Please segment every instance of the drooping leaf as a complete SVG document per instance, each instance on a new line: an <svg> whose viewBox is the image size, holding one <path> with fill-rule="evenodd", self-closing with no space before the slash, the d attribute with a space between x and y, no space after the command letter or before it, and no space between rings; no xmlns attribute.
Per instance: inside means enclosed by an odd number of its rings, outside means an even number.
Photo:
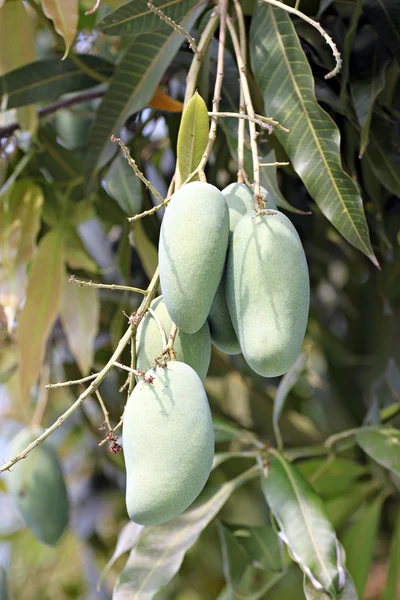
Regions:
<svg viewBox="0 0 400 600"><path fill-rule="evenodd" d="M357 442L364 452L374 460L386 468L400 476L400 430L388 427L368 427L360 429L356 432L356 438Z"/></svg>
<svg viewBox="0 0 400 600"><path fill-rule="evenodd" d="M331 119L316 102L312 74L288 14L283 10L261 2L258 6L253 17L250 38L251 61L255 76L270 114L284 126L289 129L289 134L277 129L275 133L285 149L295 170L303 181L307 189L323 213L348 241L368 256L374 264L377 264L370 242L368 229L359 192L355 184L342 168L339 147L340 138L338 129Z"/></svg>
<svg viewBox="0 0 400 600"><path fill-rule="evenodd" d="M78 26L78 0L41 0L41 3L44 14L53 22L55 30L59 33L64 40L66 48L65 47L64 59L68 54L72 43L76 35Z"/></svg>
<svg viewBox="0 0 400 600"><path fill-rule="evenodd" d="M350 488L358 478L368 473L368 467L342 457L336 457L333 462L327 463L327 459L313 458L296 463L296 469L310 482L317 493L326 496L333 496L344 493Z"/></svg>
<svg viewBox="0 0 400 600"><path fill-rule="evenodd" d="M128 116L144 108L150 101L165 70L172 60L182 42L182 36L166 25L161 29L155 32L150 36L144 35L136 37L127 50L117 67L107 91L99 108L89 136L89 147L86 165L86 175L89 187L93 185L97 172L107 161L110 157L110 138L112 134L118 135L120 128ZM191 29L200 10L194 8L183 20L181 24L184 29Z"/></svg>
<svg viewBox="0 0 400 600"><path fill-rule="evenodd" d="M332 594L337 594L343 583L344 568L338 543L334 530L329 520L322 501L296 469L277 452L271 461L267 474L263 481L263 490L267 501L272 513L278 524L280 537L286 544L293 558L316 588L323 589Z"/></svg>
<svg viewBox="0 0 400 600"><path fill-rule="evenodd" d="M98 333L99 323L100 303L97 288L83 287L69 282L69 278L65 276L62 292L60 315L63 328L66 335L69 347L81 371L84 376L88 375L94 359L94 345L95 339Z"/></svg>
<svg viewBox="0 0 400 600"><path fill-rule="evenodd" d="M109 14L97 24L97 29L108 35L123 35L131 36L146 33L150 33L162 28L163 22L148 6L148 0L130 0L113 12ZM163 11L169 17L176 22L183 18L198 2L198 0L154 0L153 5Z"/></svg>
<svg viewBox="0 0 400 600"><path fill-rule="evenodd" d="M371 24L377 32L381 40L396 58L400 65L400 6L397 0L364 0L363 9Z"/></svg>
<svg viewBox="0 0 400 600"><path fill-rule="evenodd" d="M400 155L397 145L397 136L392 124L388 121L374 117L372 120L370 134L370 141L365 155L376 176L385 188L395 195L400 197Z"/></svg>
<svg viewBox="0 0 400 600"><path fill-rule="evenodd" d="M110 196L116 201L124 212L129 216L133 216L141 212L142 208L142 196L141 183L135 173L122 153L118 153L107 172L104 182L105 188Z"/></svg>
<svg viewBox="0 0 400 600"><path fill-rule="evenodd" d="M382 600L395 600L398 598L398 594L400 579L400 512L397 517L396 523L391 542L389 558L389 566L385 588L382 596Z"/></svg>
<svg viewBox="0 0 400 600"><path fill-rule="evenodd" d="M112 556L103 570L98 584L100 585L105 576L114 563L125 553L132 549L138 541L145 527L131 521L122 528L119 534L116 546Z"/></svg>
<svg viewBox="0 0 400 600"><path fill-rule="evenodd" d="M256 475L257 470L253 467L233 480L224 484L215 490L209 490L206 499L201 500L194 507L163 525L146 527L136 545L132 551L125 566L118 579L113 594L113 600L151 600L161 588L168 584L178 571L181 565L186 552L194 545L202 531L217 514L234 491Z"/></svg>
<svg viewBox="0 0 400 600"><path fill-rule="evenodd" d="M348 85L350 61L354 40L362 10L364 0L357 0L354 8L349 27L346 33L344 41L344 45L343 60L341 72L341 85L340 98L343 106L347 108L348 104L348 91L347 89Z"/></svg>
<svg viewBox="0 0 400 600"><path fill-rule="evenodd" d="M0 9L0 76L12 70L21 67L31 61L35 51L34 32L34 20L27 10L22 0L16 0L13 2L9 2L3 5ZM7 87L4 86L4 78L0 78L0 89L2 94L7 94Z"/></svg>
<svg viewBox="0 0 400 600"><path fill-rule="evenodd" d="M149 106L153 108L167 112L175 113L179 113L183 111L183 103L180 101L175 99L170 96L158 85L150 101Z"/></svg>
<svg viewBox="0 0 400 600"><path fill-rule="evenodd" d="M266 571L280 572L283 568L282 559L281 543L276 533L271 525L254 526L231 524L226 523L225 528L230 530L255 564Z"/></svg>
<svg viewBox="0 0 400 600"><path fill-rule="evenodd" d="M380 489L380 485L374 481L370 481L366 483L353 483L350 489L345 492L326 499L324 503L330 520L335 528L336 529L340 529L363 503L368 499L373 498Z"/></svg>
<svg viewBox="0 0 400 600"><path fill-rule="evenodd" d="M284 376L280 382L275 395L273 411L273 426L276 439L279 447L283 447L283 442L279 427L279 420L287 397L291 389L295 385L305 366L307 359L307 355L302 352L294 364Z"/></svg>
<svg viewBox="0 0 400 600"><path fill-rule="evenodd" d="M352 526L346 533L343 539L343 546L346 553L347 568L354 582L359 597L362 598L370 566L373 556L381 511L383 502L386 496L384 492L371 502L367 503L358 514L358 518Z"/></svg>
<svg viewBox="0 0 400 600"><path fill-rule="evenodd" d="M277 176L277 166L264 166L260 168L260 177L261 185L265 187L275 202L277 206L283 208L288 211L303 214L305 213L293 207L284 197L278 185ZM260 163L276 163L276 155L274 150L272 150L260 160ZM250 152L249 148L247 151Z"/></svg>
<svg viewBox="0 0 400 600"><path fill-rule="evenodd" d="M0 104L3 100L3 96L7 96L7 107L12 108L34 103L51 101L64 94L86 89L98 84L98 81L82 70L69 58L63 61L56 58L52 58L31 63L21 67L10 70L0 78ZM113 64L99 57L88 55L78 55L79 60L89 69L98 73L102 77L111 77L114 69ZM27 60L31 60L33 56L29 56ZM10 5L19 3L13 1Z"/></svg>
<svg viewBox="0 0 400 600"><path fill-rule="evenodd" d="M178 135L177 150L177 160L179 171L179 175L177 185L178 188L198 166L206 148L208 139L209 121L208 113L206 103L196 91L186 107L183 113ZM196 175L192 180L198 180L200 176Z"/></svg>
<svg viewBox="0 0 400 600"><path fill-rule="evenodd" d="M82 176L82 166L81 162L73 151L66 148L58 143L56 132L51 125L45 125L39 129L38 137L42 150L37 156L37 160L39 168L44 171L47 176L58 183L68 183L72 180Z"/></svg>
<svg viewBox="0 0 400 600"><path fill-rule="evenodd" d="M337 596L336 595L337 600L359 600L358 594L353 581L349 573L346 571L346 579L344 587L340 590ZM331 596L327 594L323 591L315 589L315 587L309 582L305 582L304 590L305 594L306 600L331 600Z"/></svg>
<svg viewBox="0 0 400 600"><path fill-rule="evenodd" d="M131 235L132 235L136 250L139 256L141 263L146 274L150 280L153 275L158 263L158 252L156 247L149 238L144 227L143 222L139 220L133 224Z"/></svg>
<svg viewBox="0 0 400 600"><path fill-rule="evenodd" d="M19 180L0 203L0 304L3 308L7 319L8 332L11 332L13 326L16 313L24 296L27 282L26 268L34 253L36 240L40 225L40 218L43 202L43 195L41 189L35 184L28 180Z"/></svg>
<svg viewBox="0 0 400 600"><path fill-rule="evenodd" d="M59 313L64 274L64 241L62 227L50 231L40 241L37 253L30 274L26 294L26 301L18 319L17 334L17 341L20 353L20 376L21 398L23 404L27 405L29 401L29 393L39 374L46 343L54 323Z"/></svg>
<svg viewBox="0 0 400 600"><path fill-rule="evenodd" d="M68 228L65 232L65 256L66 262L72 271L79 270L83 270L89 273L98 273L98 268L96 262L90 257L80 238L74 229Z"/></svg>

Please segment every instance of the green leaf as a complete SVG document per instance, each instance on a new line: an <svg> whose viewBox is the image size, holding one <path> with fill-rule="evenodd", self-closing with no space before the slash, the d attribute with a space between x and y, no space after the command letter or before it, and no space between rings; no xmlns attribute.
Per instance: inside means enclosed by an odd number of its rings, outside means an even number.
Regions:
<svg viewBox="0 0 400 600"><path fill-rule="evenodd" d="M340 590L337 596L337 600L358 600L357 590L356 589L353 581L350 576L348 572L346 572L346 579L344 587ZM305 582L304 591L305 592L306 600L331 600L331 596L322 591L315 589L310 582Z"/></svg>
<svg viewBox="0 0 400 600"><path fill-rule="evenodd" d="M116 546L112 556L103 570L100 577L97 588L99 588L102 581L109 570L118 559L125 553L131 550L137 543L145 527L131 521L122 528L119 534Z"/></svg>
<svg viewBox="0 0 400 600"><path fill-rule="evenodd" d="M292 206L283 196L278 184L277 175L277 166L265 166L260 168L260 177L261 185L265 187L270 194L276 205L288 211L303 214L308 214ZM276 163L276 155L274 150L272 150L259 161L262 163ZM250 153L250 149L246 149L246 151Z"/></svg>
<svg viewBox="0 0 400 600"><path fill-rule="evenodd" d="M390 548L389 561L389 566L386 584L382 597L382 600L397 600L400 580L400 513L399 511L397 518Z"/></svg>
<svg viewBox="0 0 400 600"><path fill-rule="evenodd" d="M182 36L167 25L150 35L137 36L128 48L121 61L117 67L108 89L98 110L89 135L89 147L86 166L86 175L89 186L93 185L97 172L107 161L110 157L110 138L112 134L117 135L121 127L128 116L144 108L150 101L159 83L162 76L178 50L182 42ZM184 29L190 29L197 18L199 10L193 9L183 20L181 24Z"/></svg>
<svg viewBox="0 0 400 600"><path fill-rule="evenodd" d="M283 442L279 427L279 420L287 397L291 389L295 385L304 369L307 359L307 355L302 352L294 364L284 376L281 380L277 389L274 401L273 412L273 426L276 440L279 448L283 448Z"/></svg>
<svg viewBox="0 0 400 600"><path fill-rule="evenodd" d="M247 553L253 562L266 571L281 572L283 567L282 562L282 552L281 543L275 531L270 525L254 526L231 524L224 524L225 528L230 530Z"/></svg>
<svg viewBox="0 0 400 600"><path fill-rule="evenodd" d="M369 427L360 429L355 434L357 442L364 452L374 460L384 467L400 476L400 430L388 427Z"/></svg>
<svg viewBox="0 0 400 600"><path fill-rule="evenodd" d="M40 219L43 202L43 195L41 189L35 184L28 180L19 180L7 194L1 198L0 207L0 304L3 308L6 316L8 332L12 331L16 313L25 294L27 282L26 266L34 255L36 240L40 227Z"/></svg>
<svg viewBox="0 0 400 600"><path fill-rule="evenodd" d="M152 11L148 7L148 0L131 0L123 5L113 12L108 15L98 23L97 28L107 35L112 35L131 36L146 33L150 33L163 27L163 21ZM153 4L176 22L183 18L198 2L198 0L155 0Z"/></svg>
<svg viewBox="0 0 400 600"><path fill-rule="evenodd" d="M340 588L343 575L343 568L337 539L333 528L328 518L322 501L296 469L279 454L275 453L263 482L263 490L270 509L278 524L280 537L287 545L293 559L317 588L322 588L335 596Z"/></svg>
<svg viewBox="0 0 400 600"><path fill-rule="evenodd" d="M179 187L198 166L200 163L208 142L209 122L207 107L201 96L196 91L184 110L182 117L178 135L177 150L177 160L179 171L179 176L177 186ZM198 180L200 176L196 175L192 180Z"/></svg>
<svg viewBox="0 0 400 600"><path fill-rule="evenodd" d="M340 98L344 107L347 108L348 102L348 97L347 90L349 75L350 58L352 53L353 44L362 10L364 0L357 0L355 5L350 24L345 36L344 43L343 62L341 72L341 85Z"/></svg>
<svg viewBox="0 0 400 600"><path fill-rule="evenodd" d="M83 287L69 282L69 278L65 277L62 293L60 316L63 328L67 338L69 348L77 363L79 368L84 376L88 375L94 361L94 344L99 328L100 303L97 288Z"/></svg>
<svg viewBox="0 0 400 600"><path fill-rule="evenodd" d="M42 151L36 155L39 168L44 171L48 179L50 178L58 183L68 183L72 180L82 176L82 167L81 162L73 151L69 150L58 143L57 137L56 133L51 125L46 125L39 129L38 136Z"/></svg>
<svg viewBox="0 0 400 600"><path fill-rule="evenodd" d="M78 24L78 0L41 0L41 3L44 14L53 22L55 30L61 35L64 40L66 47L64 55L64 59L68 55L69 50L77 32Z"/></svg>
<svg viewBox="0 0 400 600"><path fill-rule="evenodd" d="M218 513L229 498L236 489L257 475L257 467L253 467L233 480L215 489L208 489L207 498L201 500L186 512L163 525L146 527L143 532L138 542L132 551L125 566L118 579L113 594L113 600L151 600L161 588L168 584L178 571L186 553L195 543L201 533L209 523Z"/></svg>
<svg viewBox="0 0 400 600"><path fill-rule="evenodd" d="M336 457L332 463L327 463L327 459L313 458L296 463L296 469L310 482L317 493L326 496L333 496L345 493L354 483L360 477L368 473L368 468L365 466L345 458Z"/></svg>
<svg viewBox="0 0 400 600"><path fill-rule="evenodd" d="M74 229L68 228L65 232L65 252L66 262L72 271L79 270L83 270L92 273L98 273L98 267L96 263L89 255L81 239Z"/></svg>
<svg viewBox="0 0 400 600"><path fill-rule="evenodd" d="M35 52L35 43L34 30L35 22L32 17L21 0L17 0L4 4L0 9L0 74L2 75L11 70L21 67L32 60ZM0 87L3 93L7 93L7 91ZM3 79L4 78L0 78L0 83Z"/></svg>
<svg viewBox="0 0 400 600"><path fill-rule="evenodd" d="M58 98L62 95L76 91L86 89L98 85L98 81L83 71L69 58L63 61L52 58L31 63L8 72L0 78L0 103L4 102L3 98L7 97L7 107L12 108L40 102L47 102ZM99 57L87 55L78 55L80 61L87 67L97 73L102 77L111 77L115 66Z"/></svg>
<svg viewBox="0 0 400 600"><path fill-rule="evenodd" d="M357 516L357 520L347 532L343 539L343 546L346 553L347 568L352 577L357 591L362 598L370 566L373 556L383 501L387 494L384 492L371 502L367 503L360 511Z"/></svg>
<svg viewBox="0 0 400 600"><path fill-rule="evenodd" d="M325 502L325 507L330 520L335 528L336 529L341 528L362 504L367 499L375 496L380 487L375 481L365 483L354 483L351 488L344 493L330 497Z"/></svg>
<svg viewBox="0 0 400 600"><path fill-rule="evenodd" d="M0 600L8 600L9 596L8 595L8 591L7 576L5 568L1 565L0 566Z"/></svg>
<svg viewBox="0 0 400 600"><path fill-rule="evenodd" d="M142 266L148 278L151 279L158 264L158 252L156 246L152 243L147 234L143 224L140 220L133 223L132 231L131 233L137 253L138 253Z"/></svg>
<svg viewBox="0 0 400 600"><path fill-rule="evenodd" d="M19 316L16 336L20 354L20 383L22 403L27 406L29 402L29 393L31 388L37 380L45 350L46 343L54 323L58 315L64 278L64 238L61 226L60 227L50 231L41 239L35 259L31 270L26 293L26 301Z"/></svg>
<svg viewBox="0 0 400 600"><path fill-rule="evenodd" d="M383 44L385 44L390 51L396 58L400 65L400 6L397 0L365 0L363 9L371 24L377 32Z"/></svg>
<svg viewBox="0 0 400 600"><path fill-rule="evenodd" d="M118 203L121 208L127 215L132 216L140 213L142 209L142 196L141 183L123 154L119 153L115 159L113 160L104 180L104 186L108 194Z"/></svg>
<svg viewBox="0 0 400 600"><path fill-rule="evenodd" d="M376 176L385 188L395 195L400 197L400 155L398 151L397 136L392 124L388 121L374 117L372 121L370 135L370 142L365 155L368 159Z"/></svg>
<svg viewBox="0 0 400 600"><path fill-rule="evenodd" d="M284 126L290 129L289 134L277 129L275 133L285 149L295 170L303 181L307 189L323 213L348 241L368 256L374 264L378 265L371 246L368 229L359 192L354 182L342 169L339 144L340 138L338 129L331 119L316 102L312 73L288 14L283 10L261 2L257 6L252 22L250 37L251 60L254 73L269 113Z"/></svg>

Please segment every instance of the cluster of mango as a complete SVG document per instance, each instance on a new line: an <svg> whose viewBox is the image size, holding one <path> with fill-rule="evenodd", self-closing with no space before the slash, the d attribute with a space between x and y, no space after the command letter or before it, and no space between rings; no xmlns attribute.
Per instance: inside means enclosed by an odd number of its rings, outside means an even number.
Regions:
<svg viewBox="0 0 400 600"><path fill-rule="evenodd" d="M270 197L264 204L265 210L256 215L252 191L245 184L232 184L222 191L207 183L194 182L181 187L173 196L163 219L159 248L160 281L163 294L151 303L156 319L148 313L140 323L137 334L137 367L147 372L147 380L138 383L126 406L123 429L123 445L127 475L126 503L131 520L146 525L163 523L184 511L198 496L206 483L212 466L214 447L213 426L208 402L202 382L207 374L212 344L227 354L242 353L249 366L259 375L272 377L285 373L298 357L306 328L309 306L309 280L307 264L300 239L290 220L278 210ZM176 359L163 366L151 366L163 347L159 326L168 335L174 322L179 328L175 343ZM262 195L267 200L267 192L262 188Z"/></svg>

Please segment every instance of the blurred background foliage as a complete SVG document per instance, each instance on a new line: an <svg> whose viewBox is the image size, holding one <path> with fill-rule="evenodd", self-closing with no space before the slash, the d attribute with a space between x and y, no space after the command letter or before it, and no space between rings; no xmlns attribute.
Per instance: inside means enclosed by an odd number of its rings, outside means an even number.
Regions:
<svg viewBox="0 0 400 600"><path fill-rule="evenodd" d="M45 390L48 381L74 380L102 369L127 326L126 315L139 307L140 295L107 289L81 288L68 283L68 277L146 288L157 264L157 243L163 211L130 225L126 219L158 202L135 176L116 146L108 144L109 134L120 131L139 167L164 197L175 168L177 136L187 71L193 58L187 42L158 23L141 35L140 28L120 31L107 16L124 4L122 0L103 0L94 14L84 14L92 7L89 1L61 0L61 17L51 0L33 1L5 0L0 9L0 195L0 458L7 460L7 445L21 424L28 424L41 395L48 394L44 425L49 425L76 400L83 386ZM301 363L288 386L253 375L241 356L228 357L213 349L210 370L205 385L215 419L218 452L237 452L237 456L220 464L212 473L209 485L227 483L251 466L255 459L247 456L254 435L262 443L275 444L272 417L277 389L286 401L279 425L283 440L299 471L314 485L346 550L347 564L361 599L400 599L398 576L400 570L399 455L396 447L388 468L373 460L366 444L340 441L337 458L326 464L323 444L329 436L363 425L400 424L399 324L400 294L400 8L397 0L301 0L299 9L321 23L342 52L343 67L336 79L323 78L334 65L328 46L318 32L296 16L291 18L312 71L317 100L340 130L343 167L360 189L378 268L340 235L314 202L292 167L262 168L264 184L300 212L289 213L303 241L311 276L311 310ZM28 600L108 599L128 555L121 553L105 574L100 591L96 591L97 580L112 555L121 529L128 523L124 497L125 474L122 454L112 455L101 441L102 414L94 398L89 398L50 438L61 456L72 507L70 528L56 549L42 546L25 527L5 489L6 473L0 480L0 563L7 574L10 598ZM256 539L252 526L274 547L265 500L257 478L236 490L185 557L179 573L156 596L161 600L205 600L229 598L303 599L302 572L294 563L271 583L270 567L263 571L264 552L244 548L241 538ZM206 172L207 180L221 188L236 179L236 121L222 121ZM118 423L126 398L119 391L127 378L114 368L100 387L113 423ZM198 82L199 92L211 107L217 44L215 37L205 58ZM194 11L195 2L182 0L179 19L188 13L188 26L197 36L204 28L212 3ZM228 42L222 99L238 99L238 75ZM278 136L263 132L258 141L266 160L288 160ZM251 46L255 1L243 0L242 4ZM259 113L274 116L263 103L255 72L251 91ZM148 77L142 74L147 39L156 67ZM19 327L18 313L25 301L23 326ZM129 109L125 107L123 85L129 89ZM126 551L132 547L134 532L129 530ZM121 362L129 363L127 350Z"/></svg>

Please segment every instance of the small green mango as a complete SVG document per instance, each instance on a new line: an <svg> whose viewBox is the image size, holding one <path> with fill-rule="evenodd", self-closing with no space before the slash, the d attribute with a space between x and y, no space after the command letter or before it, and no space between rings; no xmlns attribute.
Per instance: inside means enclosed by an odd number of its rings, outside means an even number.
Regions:
<svg viewBox="0 0 400 600"><path fill-rule="evenodd" d="M191 334L185 333L179 329L175 339L174 348L176 359L187 364L194 369L201 379L204 380L207 374L210 362L211 352L211 341L209 327L206 321L197 333ZM137 332L137 368L141 370L146 371L152 367L154 359L160 354L163 349L161 334L158 326L155 320L151 314L147 313L140 323ZM159 320L167 341L173 324L161 295L151 302L151 308L155 313Z"/></svg>
<svg viewBox="0 0 400 600"><path fill-rule="evenodd" d="M62 535L68 523L68 516L69 510L67 492L60 464L55 451L51 445L45 441L39 445L22 460L15 464L7 475L6 484L18 507L26 524L38 540L49 545L55 545ZM21 430L11 442L10 452L12 457L19 454L44 431L30 428Z"/></svg>
<svg viewBox="0 0 400 600"><path fill-rule="evenodd" d="M202 327L208 316L224 267L227 252L229 229L229 218L228 209L224 197L217 188L209 184L195 181L183 186L173 195L166 210L161 229L159 247L159 267L161 286L165 304L172 319L180 329L186 333L195 333Z"/></svg>
<svg viewBox="0 0 400 600"><path fill-rule="evenodd" d="M169 361L165 368L158 367L147 372L155 378L152 383L140 382L135 388L128 401L125 411L122 436L127 478L126 489L126 503L129 516L135 522L144 525L155 525L163 523L178 515L188 508L200 493L208 478L212 465L214 449L214 436L212 419L205 390L200 379L194 370L183 362Z"/></svg>
<svg viewBox="0 0 400 600"><path fill-rule="evenodd" d="M226 297L230 314L245 360L257 374L267 377L278 376L288 371L299 355L306 328L309 308L309 279L307 263L300 239L290 220L279 211L272 211L256 217L253 210L244 215L235 228L228 252L226 274Z"/></svg>

